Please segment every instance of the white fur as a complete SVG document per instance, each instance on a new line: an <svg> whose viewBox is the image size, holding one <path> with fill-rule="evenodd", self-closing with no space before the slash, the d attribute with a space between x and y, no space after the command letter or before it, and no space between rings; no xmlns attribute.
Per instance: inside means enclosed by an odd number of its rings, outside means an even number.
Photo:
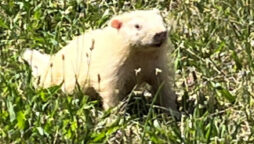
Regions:
<svg viewBox="0 0 254 144"><path fill-rule="evenodd" d="M44 71L47 67L48 63L49 65L50 57L48 55L40 53L39 51L28 49L27 48L23 54L23 57L28 63L32 68L32 75L36 77L37 77L44 73ZM39 66L37 63L38 61L40 64Z"/></svg>
<svg viewBox="0 0 254 144"><path fill-rule="evenodd" d="M26 50L23 57L32 67L34 77L40 77L40 81L39 86L45 88L63 83L62 88L65 92L72 92L77 82L85 92L87 88L92 88L96 90L103 99L103 105L105 109L112 107L117 105L121 99L129 93L135 84L139 84L143 82L148 82L152 86L154 91L157 90L161 83L164 83L158 102L163 106L169 108L176 109L175 98L174 92L171 89L169 77L173 77L168 70L167 63L168 63L166 54L168 49L167 41L159 47L154 47L152 46L154 34L166 31L166 29L158 10L140 10L127 13L113 17L109 22L108 27L89 32L77 37L66 46L54 55L50 56L46 55L34 50ZM123 23L120 29L116 29L109 24L116 19ZM134 26L138 24L140 28L139 30Z"/></svg>
<svg viewBox="0 0 254 144"><path fill-rule="evenodd" d="M147 11L141 10L133 11L129 13L125 13L121 15L113 17L111 21L115 19L119 19L120 21L124 21L122 28L119 31L126 41L129 44L138 48L142 48L144 46L149 45L152 43L152 39L155 33L166 31L166 28L163 22L163 20L158 10L156 9ZM138 30L137 30L134 25L138 25L142 28Z"/></svg>

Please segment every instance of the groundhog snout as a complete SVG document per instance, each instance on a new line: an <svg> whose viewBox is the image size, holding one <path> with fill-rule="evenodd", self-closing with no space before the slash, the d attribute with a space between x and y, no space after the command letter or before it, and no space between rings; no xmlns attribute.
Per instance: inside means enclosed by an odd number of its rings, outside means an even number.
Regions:
<svg viewBox="0 0 254 144"><path fill-rule="evenodd" d="M163 31L163 32L156 33L153 38L153 44L156 46L161 46L161 45L167 38L167 31Z"/></svg>

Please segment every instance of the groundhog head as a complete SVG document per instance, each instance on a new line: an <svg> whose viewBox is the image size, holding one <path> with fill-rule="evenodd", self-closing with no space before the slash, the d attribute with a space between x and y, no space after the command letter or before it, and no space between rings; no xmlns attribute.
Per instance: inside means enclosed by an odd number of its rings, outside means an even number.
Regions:
<svg viewBox="0 0 254 144"><path fill-rule="evenodd" d="M162 46L166 42L167 38L167 30L165 26L162 18L160 14L159 10L155 9L151 10L140 10L134 11L113 17L110 22L110 26L118 30L118 32L132 47L141 48L157 48Z"/></svg>

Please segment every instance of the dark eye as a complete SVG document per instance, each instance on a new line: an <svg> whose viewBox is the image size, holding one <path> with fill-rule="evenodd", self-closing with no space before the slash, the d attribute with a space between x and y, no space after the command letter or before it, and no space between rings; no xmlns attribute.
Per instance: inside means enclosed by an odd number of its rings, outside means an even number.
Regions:
<svg viewBox="0 0 254 144"><path fill-rule="evenodd" d="M136 29L140 29L142 27L140 25L136 24L135 27Z"/></svg>

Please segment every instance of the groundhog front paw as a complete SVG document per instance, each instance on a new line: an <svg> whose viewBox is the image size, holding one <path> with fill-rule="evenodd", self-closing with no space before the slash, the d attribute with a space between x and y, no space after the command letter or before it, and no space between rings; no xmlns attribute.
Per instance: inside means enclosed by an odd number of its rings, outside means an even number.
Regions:
<svg viewBox="0 0 254 144"><path fill-rule="evenodd" d="M118 103L114 102L115 103L108 101L103 101L103 107L106 111L107 110L116 106Z"/></svg>

